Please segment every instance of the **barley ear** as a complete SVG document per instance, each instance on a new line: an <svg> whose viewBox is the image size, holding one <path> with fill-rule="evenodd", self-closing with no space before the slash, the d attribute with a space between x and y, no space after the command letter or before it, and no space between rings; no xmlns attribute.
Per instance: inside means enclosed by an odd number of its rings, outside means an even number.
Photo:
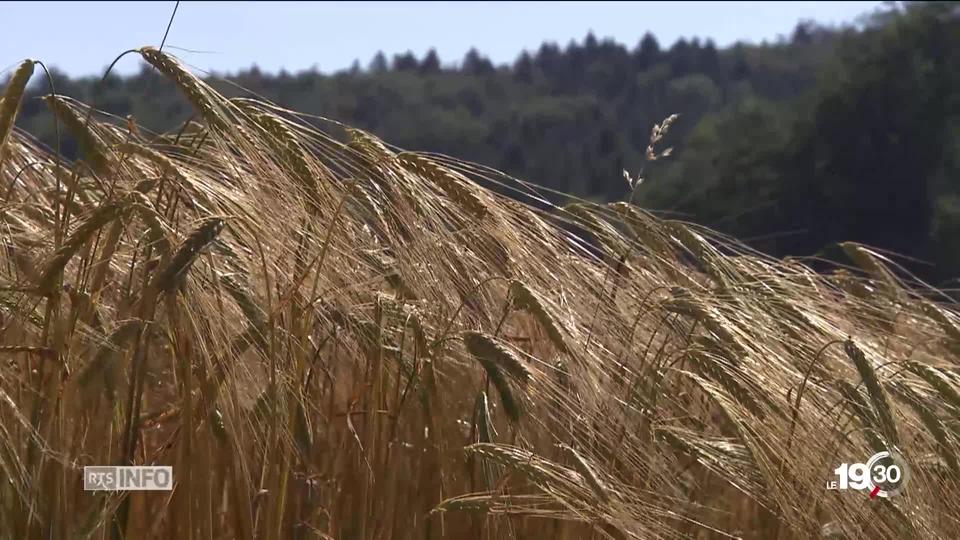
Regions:
<svg viewBox="0 0 960 540"><path fill-rule="evenodd" d="M228 441L228 436L222 413L217 407L213 407L210 412L209 419L212 431L219 445L225 445Z"/></svg>
<svg viewBox="0 0 960 540"><path fill-rule="evenodd" d="M307 155L296 136L284 122L281 118L270 114L259 113L254 115L255 122L269 135L266 140L276 156L291 168L295 178L300 185L308 202L314 210L319 210L318 204L321 199L319 192L318 178L311 168Z"/></svg>
<svg viewBox="0 0 960 540"><path fill-rule="evenodd" d="M350 138L349 146L375 162L385 159L393 158L395 154L387 148L385 144L379 139L373 135L362 130L354 128L347 128L346 130Z"/></svg>
<svg viewBox="0 0 960 540"><path fill-rule="evenodd" d="M960 414L960 394L954 386L951 380L942 372L937 368L911 361L906 363L908 369L919 376L936 390L942 400L950 405Z"/></svg>
<svg viewBox="0 0 960 540"><path fill-rule="evenodd" d="M509 288L514 307L528 312L535 318L546 331L551 341L557 349L563 352L570 352L564 337L561 324L552 314L538 295L528 286L520 280L513 280Z"/></svg>
<svg viewBox="0 0 960 540"><path fill-rule="evenodd" d="M129 142L124 142L116 145L116 151L140 157L156 165L165 175L183 182L184 177L181 171L171 159L161 153L140 144Z"/></svg>
<svg viewBox="0 0 960 540"><path fill-rule="evenodd" d="M957 324L946 311L934 304L929 302L923 302L921 307L924 313L938 324L949 339L960 344L960 325Z"/></svg>
<svg viewBox="0 0 960 540"><path fill-rule="evenodd" d="M491 338L477 332L465 332L462 337L468 351L479 364L483 367L498 393L505 412L510 419L515 423L519 421L521 414L521 406L511 386L504 373L511 361L503 357L504 349L496 344Z"/></svg>
<svg viewBox="0 0 960 540"><path fill-rule="evenodd" d="M916 412L921 421L937 442L937 451L950 471L958 471L956 448L952 439L948 434L944 424L927 404L923 398L906 385L898 383L892 386L892 390Z"/></svg>
<svg viewBox="0 0 960 540"><path fill-rule="evenodd" d="M888 398L874 370L872 365L863 352L853 341L848 339L844 344L844 350L849 359L853 362L863 381L881 429L887 439L888 444L897 445L899 440L897 427Z"/></svg>
<svg viewBox="0 0 960 540"><path fill-rule="evenodd" d="M609 502L610 498L608 489L589 462L572 447L566 445L562 445L568 452L572 456L576 470L583 477L595 496L604 502Z"/></svg>
<svg viewBox="0 0 960 540"><path fill-rule="evenodd" d="M900 298L902 295L902 290L895 276L880 260L873 252L859 245L849 242L843 242L840 245L848 257L854 261L860 268L866 272L878 282L882 284L883 288L890 298Z"/></svg>
<svg viewBox="0 0 960 540"><path fill-rule="evenodd" d="M90 387L98 380L102 380L104 384L104 391L109 402L113 402L115 396L117 383L117 368L115 361L117 355L127 342L137 336L143 326L143 321L136 319L131 319L120 322L99 347L89 362L82 370L78 379L79 386L85 389Z"/></svg>
<svg viewBox="0 0 960 540"><path fill-rule="evenodd" d="M4 154L6 143L13 129L18 111L20 107L26 86L34 71L34 60L24 60L19 66L5 89L0 107L0 162Z"/></svg>
<svg viewBox="0 0 960 540"><path fill-rule="evenodd" d="M77 140L84 156L84 161L95 174L102 176L108 175L114 168L115 160L110 149L99 134L94 129L96 123L82 114L64 98L56 95L48 95L44 99L51 110Z"/></svg>
<svg viewBox="0 0 960 540"><path fill-rule="evenodd" d="M133 201L132 209L146 225L147 229L147 238L153 248L163 256L168 255L170 248L170 243L167 237L166 227L161 217L150 200L143 194L137 191L135 191L130 193Z"/></svg>
<svg viewBox="0 0 960 540"><path fill-rule="evenodd" d="M462 207L477 218L481 219L490 215L490 211L473 185L460 175L424 156L408 152L396 155L397 161L407 170L422 177L438 186L454 202Z"/></svg>
<svg viewBox="0 0 960 540"><path fill-rule="evenodd" d="M159 271L152 283L158 292L171 292L178 288L202 250L215 240L222 230L225 224L224 219L217 217L212 217L206 219L190 233L177 249L166 266Z"/></svg>
<svg viewBox="0 0 960 540"><path fill-rule="evenodd" d="M182 91L193 106L200 114L210 127L220 129L229 129L230 125L228 116L224 108L226 101L203 81L194 75L181 64L179 60L152 47L144 47L137 50L145 60L163 74L173 81L176 86Z"/></svg>
<svg viewBox="0 0 960 540"><path fill-rule="evenodd" d="M37 289L42 294L51 294L61 273L70 260L91 237L103 227L120 216L127 206L126 201L112 201L103 205L95 211L75 229L58 250L51 255L44 266L37 283Z"/></svg>
<svg viewBox="0 0 960 540"><path fill-rule="evenodd" d="M704 351L692 350L687 357L700 375L719 384L732 398L758 418L764 419L766 415L761 403L756 399L751 391L731 374L725 362L716 361Z"/></svg>
<svg viewBox="0 0 960 540"><path fill-rule="evenodd" d="M244 285L230 275L226 274L222 274L218 276L220 283L236 303L254 330L258 344L264 345L264 335L267 324L266 316L263 310L259 306L254 298L253 293Z"/></svg>
<svg viewBox="0 0 960 540"><path fill-rule="evenodd" d="M524 386L533 376L526 365L514 352L498 343L492 336L479 332L468 331L463 333L462 337L469 352L475 356L482 357L491 361L504 370L514 379Z"/></svg>

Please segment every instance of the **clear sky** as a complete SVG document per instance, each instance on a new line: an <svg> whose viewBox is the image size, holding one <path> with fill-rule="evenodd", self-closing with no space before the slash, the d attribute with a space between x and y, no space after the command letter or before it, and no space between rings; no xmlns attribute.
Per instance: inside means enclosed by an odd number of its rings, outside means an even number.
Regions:
<svg viewBox="0 0 960 540"><path fill-rule="evenodd" d="M632 47L648 29L667 47L680 37L712 38L720 47L741 40L756 43L789 34L800 19L812 19L825 24L854 23L858 16L875 10L882 2L200 2L182 1L166 45L194 68L231 72L256 64L264 71L277 72L281 67L293 72L317 66L321 71L332 72L349 66L357 58L364 67L379 49L391 56L411 49L420 59L429 48L435 47L444 65L458 62L472 45L498 64L513 61L522 49L535 50L544 40L566 45L572 38L580 42L591 29L598 38L611 37ZM24 57L37 58L74 76L100 73L122 50L160 43L175 1L156 2L0 2L0 70L5 71ZM122 74L139 70L137 60L131 55L116 66Z"/></svg>

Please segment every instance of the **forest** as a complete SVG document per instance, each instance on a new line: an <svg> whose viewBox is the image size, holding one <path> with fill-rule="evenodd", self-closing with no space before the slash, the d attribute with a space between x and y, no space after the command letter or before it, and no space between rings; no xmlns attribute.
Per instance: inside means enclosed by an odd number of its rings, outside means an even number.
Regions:
<svg viewBox="0 0 960 540"><path fill-rule="evenodd" d="M485 164L555 191L558 205L570 194L599 202L631 199L652 212L709 226L772 255L843 260L838 241L868 244L928 283L949 290L960 275L960 114L960 3L907 2L890 6L870 16L858 28L834 28L801 21L789 36L774 43L717 48L711 41L692 38L661 45L651 32L639 36L636 44L624 44L590 35L564 46L546 42L537 51L523 51L511 65L495 65L474 49L455 65L443 65L433 50L420 59L412 53L376 58L331 75L315 71L264 73L254 67L236 74L211 74L206 81L228 96L258 95L289 109L333 119L367 130L404 149L436 152ZM171 82L145 64L137 75L71 78L51 68L55 92L77 98L115 116L132 118L142 130L177 131L192 111ZM37 77L27 92L17 124L52 149L58 145L65 156L77 156L77 142L64 135L58 143L55 125L40 96L48 92L50 82ZM669 156L650 161L646 151L652 127L674 112L679 115L663 142L674 149ZM632 194L623 175L642 176L642 185Z"/></svg>

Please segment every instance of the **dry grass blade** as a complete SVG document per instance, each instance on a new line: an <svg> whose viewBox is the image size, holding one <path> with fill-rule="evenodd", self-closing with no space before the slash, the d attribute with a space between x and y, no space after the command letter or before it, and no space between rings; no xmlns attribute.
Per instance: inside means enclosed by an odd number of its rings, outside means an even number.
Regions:
<svg viewBox="0 0 960 540"><path fill-rule="evenodd" d="M28 346L18 345L2 345L0 348L0 354L10 355L17 354L23 354L36 355L50 359L54 359L58 356L55 350L45 347Z"/></svg>
<svg viewBox="0 0 960 540"><path fill-rule="evenodd" d="M478 442L485 443L490 443L495 442L497 433L491 416L489 402L486 392L480 392L477 397L475 407L474 414L477 430Z"/></svg>

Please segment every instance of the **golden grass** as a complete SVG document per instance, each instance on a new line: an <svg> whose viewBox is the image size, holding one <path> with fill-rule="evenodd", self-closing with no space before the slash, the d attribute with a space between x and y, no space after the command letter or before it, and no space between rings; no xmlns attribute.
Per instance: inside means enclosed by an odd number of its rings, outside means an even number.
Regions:
<svg viewBox="0 0 960 540"><path fill-rule="evenodd" d="M145 47L140 54L182 88L203 121L178 140L122 128L64 97L47 100L83 147L83 164L57 169L56 157L19 130L6 134L0 169L0 358L0 539L93 538L417 538L811 538L838 531L847 538L953 538L960 513L957 456L960 427L960 324L956 305L900 276L883 258L863 246L843 245L867 274L819 275L800 263L772 260L711 232L658 218L627 203L536 210L531 200L544 198L535 186L456 159L397 151L369 134L251 100L228 101L164 53ZM864 493L826 491L838 463L862 461L885 444L895 444L913 468L911 484L900 498L871 502ZM105 495L81 491L83 465L172 464L176 490ZM0 109L13 115L27 68L22 66ZM481 187L493 183L517 195L510 199Z"/></svg>

